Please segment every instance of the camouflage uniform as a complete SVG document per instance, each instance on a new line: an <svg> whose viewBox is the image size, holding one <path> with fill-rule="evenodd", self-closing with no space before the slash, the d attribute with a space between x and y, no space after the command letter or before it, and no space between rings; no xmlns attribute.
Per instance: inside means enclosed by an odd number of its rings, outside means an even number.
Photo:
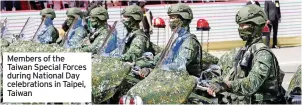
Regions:
<svg viewBox="0 0 302 105"><path fill-rule="evenodd" d="M64 44L64 47L69 48L77 48L81 47L81 43L83 39L87 36L87 32L83 26L82 23L83 14L81 10L78 8L71 8L67 10L66 14L68 17L68 19L66 21L66 25L71 28L68 33L67 38L67 39ZM70 27L73 23L73 21L76 21L73 26L74 27Z"/></svg>
<svg viewBox="0 0 302 105"><path fill-rule="evenodd" d="M98 48L102 45L104 41L106 36L107 36L109 28L107 24L107 19L108 21L109 17L108 13L106 9L102 7L99 7L92 9L90 13L90 18L94 18L91 21L93 29L94 28L96 28L96 32L95 32L91 35L90 35L83 40L87 42L83 42L84 44L83 43L84 48L83 49L84 51L88 51L94 53L94 54L97 53ZM88 45L87 43L88 41ZM92 44L89 44L90 43Z"/></svg>
<svg viewBox="0 0 302 105"><path fill-rule="evenodd" d="M124 24L128 32L126 37L123 41L122 50L122 60L125 61L133 62L134 61L138 58L142 56L143 53L148 51L149 49L149 42L148 37L144 34L143 30L139 29L138 25L140 21L141 21L143 17L143 13L142 12L138 6L128 6L122 11L122 15L125 16L130 17L128 18L123 20L123 24Z"/></svg>
<svg viewBox="0 0 302 105"><path fill-rule="evenodd" d="M228 75L230 70L231 72L231 68L232 69L234 65L233 64L234 62L232 61L235 61L236 54L240 51L240 48L235 48L225 53L221 56L217 65L220 67L221 71L220 70L221 74L220 72L221 76L219 77L224 78L227 76L227 73Z"/></svg>
<svg viewBox="0 0 302 105"><path fill-rule="evenodd" d="M278 62L275 56L269 48L263 44L261 36L261 31L265 24L267 17L264 12L259 6L253 5L247 5L239 10L239 11L236 15L236 21L240 26L238 29L240 37L246 42L245 47L241 48L239 52L236 52L236 56L230 55L230 57L222 56L225 57L219 60L223 63L219 63L224 65L222 66L223 72L223 76L224 80L220 82L216 82L210 85L210 89L217 93L228 91L225 95L224 100L227 103L237 104L240 103L280 103L280 99L284 96L284 90L281 85L283 79L282 72L279 68ZM231 61L234 65L230 66L231 64L229 60L233 60Z"/></svg>
<svg viewBox="0 0 302 105"><path fill-rule="evenodd" d="M189 28L190 30L189 25L191 21L193 18L193 14L191 9L189 6L182 4L178 4L174 6L171 6L168 10L168 14L169 16L173 15L177 15L181 17L174 20L170 21L170 25L172 29L174 29L178 23L182 23L181 27L177 32L178 35L176 39L172 44L172 45L171 49L167 49L171 52L169 52L167 57L162 61L164 65L170 65L173 67L177 66L178 67L186 67L190 75L198 76L200 75L202 64L201 66L202 56L202 49L200 44L195 35L191 34ZM158 53L155 63L159 62L161 61L157 61L159 58ZM181 8L183 9L178 9Z"/></svg>
<svg viewBox="0 0 302 105"><path fill-rule="evenodd" d="M167 50L169 50L168 56L163 60L159 67L154 69L149 76L137 84L128 91L127 95L132 96L140 96L143 100L144 104L159 104L157 103L166 104L173 104L186 103L187 99L195 87L196 81L192 75L196 75L196 76L200 75L201 69L201 55L202 53L200 44L194 35L189 32L189 24L193 18L193 14L191 9L187 4L178 3L180 4L172 5L168 10L168 16L175 15L180 16L175 19L170 19L170 25L172 29L176 28L180 22L182 24L181 28L177 32L178 36L172 44L172 48ZM159 56L154 59L155 62L159 62L158 60Z"/></svg>
<svg viewBox="0 0 302 105"><path fill-rule="evenodd" d="M101 102L108 101L108 99L115 99L120 97L116 97L112 98L115 93L121 88L123 89L123 86L119 85L123 82L124 82L124 78L128 75L131 69L131 66L126 63L123 63L123 61L130 62L135 61L138 57L142 56L142 54L148 50L148 40L146 36L144 35L143 31L139 29L138 25L142 18L142 12L138 8L140 7L135 6L131 6L127 7L123 10L122 15L127 16L129 17L128 20L123 21L123 22L128 30L128 34L121 44L119 48L117 48L112 52L115 53L121 52L121 58L117 58L109 56L110 57L106 57L94 58L102 60L102 62L98 63L94 61L93 66L97 66L99 67L98 71L93 71L93 100L94 104L103 103ZM103 40L106 36L104 35L100 36L100 35L93 41L95 42L98 40ZM94 10L94 9L89 13L93 14ZM92 22L92 27L94 24L92 20ZM100 10L96 11L100 12ZM107 32L106 30L106 34L107 36ZM114 100L110 100L113 101L114 103ZM119 95L119 93L116 94Z"/></svg>
<svg viewBox="0 0 302 105"><path fill-rule="evenodd" d="M92 3L88 3L90 4L86 7L86 11L84 12L85 16L85 20L86 24L84 26L88 33L88 34L92 34L93 32L93 26L92 28L91 23L89 17L91 10L95 9L93 8L101 7L101 5L100 4Z"/></svg>
<svg viewBox="0 0 302 105"><path fill-rule="evenodd" d="M45 16L44 21L45 22L41 24L44 24L44 26L42 30L37 36L38 36L38 41L39 39L40 43L45 43L49 44L51 43L55 43L58 38L59 38L59 34L57 30L54 26L52 21L55 17L56 19L56 15L53 9L46 8L46 9L41 10L40 14L41 16Z"/></svg>

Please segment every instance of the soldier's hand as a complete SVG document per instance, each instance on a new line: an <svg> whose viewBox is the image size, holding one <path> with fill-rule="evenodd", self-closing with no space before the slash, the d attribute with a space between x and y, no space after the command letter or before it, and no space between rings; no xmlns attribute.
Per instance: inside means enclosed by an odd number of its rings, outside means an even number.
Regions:
<svg viewBox="0 0 302 105"><path fill-rule="evenodd" d="M149 68L143 68L139 70L139 76L142 78L144 78L148 76L151 71Z"/></svg>
<svg viewBox="0 0 302 105"><path fill-rule="evenodd" d="M211 90L215 92L216 93L217 93L221 92L226 91L227 87L228 86L224 83L214 83L209 85L211 86L209 87L210 89Z"/></svg>
<svg viewBox="0 0 302 105"><path fill-rule="evenodd" d="M207 91L209 95L216 97L216 93L213 91L215 90L213 90L209 88L208 87Z"/></svg>

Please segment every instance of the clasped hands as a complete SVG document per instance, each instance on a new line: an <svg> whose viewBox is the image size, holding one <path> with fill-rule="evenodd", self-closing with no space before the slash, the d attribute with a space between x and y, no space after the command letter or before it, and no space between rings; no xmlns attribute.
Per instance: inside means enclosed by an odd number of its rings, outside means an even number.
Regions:
<svg viewBox="0 0 302 105"><path fill-rule="evenodd" d="M211 83L207 90L208 94L213 95L211 96L215 96L216 93L218 93L226 91L229 89L230 89L230 87L231 81L225 81L225 80L221 82L215 82Z"/></svg>

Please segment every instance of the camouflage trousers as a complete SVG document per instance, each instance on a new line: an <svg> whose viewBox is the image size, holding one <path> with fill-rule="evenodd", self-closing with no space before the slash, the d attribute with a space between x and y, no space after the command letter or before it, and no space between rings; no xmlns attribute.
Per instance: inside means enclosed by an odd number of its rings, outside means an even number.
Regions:
<svg viewBox="0 0 302 105"><path fill-rule="evenodd" d="M126 76L126 77L118 88L118 90L114 96L113 97L111 101L112 102L118 102L118 99L124 95L126 95L129 90L139 82L141 81L141 80L134 77L134 76L130 74ZM112 104L119 104L117 103L109 103Z"/></svg>
<svg viewBox="0 0 302 105"><path fill-rule="evenodd" d="M220 95L222 99L221 98L222 103L231 104L251 104L251 97L243 96L239 96L239 95L228 92L224 92L219 94Z"/></svg>
<svg viewBox="0 0 302 105"><path fill-rule="evenodd" d="M217 104L218 98L210 98L200 95L193 93L191 93L188 99L186 104Z"/></svg>

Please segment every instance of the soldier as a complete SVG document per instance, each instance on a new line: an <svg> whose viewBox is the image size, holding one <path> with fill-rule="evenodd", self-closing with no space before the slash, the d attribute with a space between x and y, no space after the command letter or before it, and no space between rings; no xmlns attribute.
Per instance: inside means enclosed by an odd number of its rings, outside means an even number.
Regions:
<svg viewBox="0 0 302 105"><path fill-rule="evenodd" d="M140 69L140 75L147 76L150 72L150 76L139 82L127 92L127 96L138 96L142 98L145 103L150 104L154 104L163 103L167 104L184 103L193 90L196 83L194 76L199 77L201 73L202 69L202 54L203 54L201 45L194 34L191 34L189 25L193 18L193 14L191 9L188 5L181 3L177 3L179 4L173 5L169 8L167 13L169 17L170 27L173 31L177 28L176 32L178 36L175 41L171 44L171 49L163 49L168 50L167 56L165 56L159 60L159 54L154 58L153 67L155 64L159 64L159 66L153 69L151 74L149 69ZM171 86L174 88L167 88L164 86ZM185 79L187 81L181 81ZM166 98L167 95L170 98ZM146 86L148 87L141 87Z"/></svg>
<svg viewBox="0 0 302 105"><path fill-rule="evenodd" d="M190 29L189 25L191 22L193 18L193 13L191 9L188 5L182 3L178 3L178 4L172 6L168 8L169 23L170 28L173 30L178 27L178 24L181 24L181 28L176 31L178 35L175 42L173 43L171 48L168 56L164 59L163 60L163 65L172 65L167 67L169 68L167 69L174 69L174 67L186 67L190 75L194 75L197 76L200 74L201 70L201 60L202 50L201 45L197 39L195 35L190 33Z"/></svg>
<svg viewBox="0 0 302 105"><path fill-rule="evenodd" d="M64 45L65 47L70 48L79 48L83 39L87 36L87 32L83 26L82 23L83 14L81 10L78 8L69 8L66 13L67 17L68 17L64 24L65 26L62 27L68 27L70 31L69 33L68 31L68 36L63 36L66 37L67 37L65 42ZM73 27L70 26L74 23ZM64 30L66 30L65 28ZM77 22L74 22L75 21Z"/></svg>
<svg viewBox="0 0 302 105"><path fill-rule="evenodd" d="M109 27L107 23L107 21L109 18L109 17L108 13L106 9L102 7L99 7L92 9L89 14L92 27L96 29L96 31L91 35L89 35L89 42L91 42L91 44L87 46L83 45L86 46L82 49L85 51L88 51L94 53L94 54L97 53L97 49L103 44L104 40L108 33Z"/></svg>
<svg viewBox="0 0 302 105"><path fill-rule="evenodd" d="M123 43L125 44L124 47L122 51L122 60L125 61L130 62L134 62L137 58L142 56L145 51L146 53L149 49L149 40L147 36L144 33L142 29L140 29L139 24L141 21L143 17L143 14L139 7L135 5L131 6L129 6L124 9L123 9L122 13L123 17L123 23L128 32L125 39Z"/></svg>
<svg viewBox="0 0 302 105"><path fill-rule="evenodd" d="M239 26L238 30L240 37L243 41L247 41L246 42L245 46L239 50L236 55L232 62L234 64L226 76L221 81L212 83L208 89L208 93L212 95L215 93L219 93L224 92L224 98L232 97L225 103L237 104L241 103L248 104L261 104L284 103L284 95L285 91L281 85L282 83L284 74L280 69L276 58L272 51L262 42L261 31L265 24L267 17L264 12L259 6L255 5L247 5L239 10L236 16L236 21Z"/></svg>
<svg viewBox="0 0 302 105"><path fill-rule="evenodd" d="M56 15L54 10L49 8L45 8L47 9L44 9L40 11L40 15L42 16L42 22L44 19L44 23L41 23L46 27L43 27L42 32L37 35L38 37L38 41L39 39L40 43L48 44L55 43L58 38L59 38L59 34L57 29L54 27L53 22L52 22L55 17L56 19Z"/></svg>
<svg viewBox="0 0 302 105"><path fill-rule="evenodd" d="M183 23L181 27L177 32L178 35L175 42L173 43L172 44L172 48L167 50L170 50L170 55L165 59L163 59L163 62L169 65L172 65L171 67L186 67L190 75L198 76L199 77L202 70L206 68L207 67L202 65L202 62L205 62L215 64L218 62L218 58L217 58L210 54L206 52L202 51L202 47L197 39L195 35L190 33L190 29L189 24L190 24L192 19L193 19L193 14L191 9L188 5L180 3L179 4L173 5L168 9L168 13L170 20L170 26L173 31L176 28L179 23ZM147 61L142 63L140 61L140 65L145 66L149 66L147 67L154 66L151 68L154 68L159 61L158 61L161 54L157 54L154 59L154 62L151 62L151 63ZM150 73L143 70L141 71L144 75L146 76ZM174 64L178 64L177 65L173 65Z"/></svg>
<svg viewBox="0 0 302 105"><path fill-rule="evenodd" d="M89 4L86 8L86 12L84 13L85 15L85 20L86 24L84 26L88 33L89 34L93 34L93 30L91 24L90 20L89 22L89 16L92 9L93 11L93 9L98 7L102 7L102 5L100 1L93 1L90 3Z"/></svg>

